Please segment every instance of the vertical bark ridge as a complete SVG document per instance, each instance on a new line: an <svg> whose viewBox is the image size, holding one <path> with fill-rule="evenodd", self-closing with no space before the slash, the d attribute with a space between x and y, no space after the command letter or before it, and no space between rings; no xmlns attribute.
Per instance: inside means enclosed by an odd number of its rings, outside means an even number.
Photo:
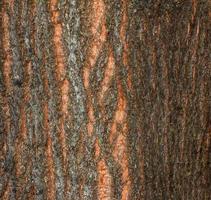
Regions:
<svg viewBox="0 0 211 200"><path fill-rule="evenodd" d="M127 111L129 110L128 101L126 93L131 90L131 77L129 64L128 59L127 29L128 23L128 18L127 14L128 10L127 7L128 1L121 1L118 3L122 6L119 8L114 2L114 15L110 17L114 18L115 23L113 25L111 22L111 28L114 32L114 36L113 36L112 40L116 41L115 45L111 44L114 50L114 57L116 68L117 90L117 102L116 109L114 113L113 124L111 130L110 137L110 141L113 146L113 153L114 158L120 166L121 176L121 184L120 188L121 194L119 197L121 199L130 199L130 191L131 181L129 177L129 169L128 146L127 140L128 138L128 118ZM121 55L118 50L118 49L120 49ZM111 138L113 134L115 137Z"/></svg>
<svg viewBox="0 0 211 200"><path fill-rule="evenodd" d="M33 130L33 142L36 144L34 150L36 156L33 165L34 165L33 172L32 172L35 185L35 197L39 199L45 198L48 199L55 199L58 190L56 186L56 182L58 179L55 174L57 167L55 160L54 142L55 138L53 133L52 135L51 121L51 117L52 113L50 108L49 110L49 90L48 81L45 75L46 63L46 55L43 49L43 44L41 41L43 37L43 26L39 26L39 23L45 24L45 14L42 14L42 11L46 9L45 5L41 2L33 2L33 5L35 13L35 17L33 25L34 32L32 36L32 44L34 56L33 59L33 67L32 90L32 104L33 112L32 119L34 123ZM41 165L36 165L38 161ZM35 87L38 83L39 87ZM43 191L47 191L44 193Z"/></svg>
<svg viewBox="0 0 211 200"><path fill-rule="evenodd" d="M97 164L98 176L98 199L102 199L107 200L111 199L112 193L111 186L112 182L112 178L109 172L108 168L106 164L105 159L101 158L101 153L100 146L98 140L96 140L96 145L95 149L96 155L96 159L99 160Z"/></svg>
<svg viewBox="0 0 211 200"><path fill-rule="evenodd" d="M111 199L112 191L111 187L112 179L108 168L104 159L99 157L101 154L101 150L98 139L97 137L96 142L96 150L97 158L100 158L97 165L98 173L98 198L101 199ZM110 50L108 61L106 68L105 67L104 77L101 83L101 89L99 95L99 103L102 109L102 115L105 115L105 111L103 105L104 99L114 73L114 69L115 67L114 63L114 59L112 55L112 51Z"/></svg>
<svg viewBox="0 0 211 200"><path fill-rule="evenodd" d="M113 58L112 52L110 47L110 52L109 54L107 66L104 73L104 78L101 83L101 88L99 96L99 101L102 106L102 104L104 99L111 83L111 81L114 75L115 69L114 56Z"/></svg>
<svg viewBox="0 0 211 200"><path fill-rule="evenodd" d="M120 96L120 98L123 98L123 101L125 101L125 108L123 104L122 112L124 113L125 111L125 122L123 123L122 130L122 147L123 151L121 157L122 155L122 161L120 161L123 169L123 173L122 177L124 185L122 193L122 200L126 200L130 198L132 198L131 195L131 184L129 168L129 156L128 158L129 153L128 142L127 143L129 131L128 127L129 127L128 121L129 117L130 116L126 113L129 111L129 103L126 97L128 95L125 95L121 94L121 88L119 88ZM129 66L129 53L128 55L129 50L127 34L129 18L128 20L128 6L129 2L125 0L123 0L122 3L122 18L120 26L120 39L123 46L123 52L122 59L123 64L126 69L126 77L127 75L126 82L127 82L126 87L128 92L132 93L131 66ZM121 116L121 114L118 115Z"/></svg>
<svg viewBox="0 0 211 200"><path fill-rule="evenodd" d="M121 42L123 46L123 50L122 61L127 70L127 81L128 89L131 90L132 83L131 80L131 68L129 66L128 51L129 53L128 46L127 38L128 22L128 2L125 0L123 0L122 3L122 17L120 31L120 36Z"/></svg>
<svg viewBox="0 0 211 200"><path fill-rule="evenodd" d="M65 71L64 56L62 41L62 25L59 20L60 20L59 18L60 16L57 5L58 4L57 0L52 0L50 3L51 20L53 24L54 30L53 40L55 47L55 54L57 75L59 80L63 80L65 75Z"/></svg>
<svg viewBox="0 0 211 200"><path fill-rule="evenodd" d="M118 83L118 91L117 108L115 112L113 126L112 125L112 130L110 134L110 141L115 144L114 145L114 151L113 153L114 157L119 163L122 169L122 185L123 183L122 190L121 199L123 200L127 200L129 197L130 182L129 177L128 163L127 150L126 136L127 134L127 124L126 120L127 116L126 113L126 109L127 103L121 87L121 83ZM119 132L116 126L120 125L121 123L121 128ZM114 138L116 134L119 134L116 136L116 140L114 143Z"/></svg>
<svg viewBox="0 0 211 200"><path fill-rule="evenodd" d="M31 122L30 118L32 114L32 110L30 106L31 94L30 85L31 87L32 73L32 64L31 53L30 49L31 49L30 43L31 37L30 33L31 29L30 23L28 18L28 14L30 10L30 4L26 1L22 1L19 8L21 13L20 18L19 28L17 30L20 40L19 38L20 43L19 43L21 51L20 58L20 62L21 60L23 74L18 77L22 77L22 79L16 80L15 84L21 87L22 93L22 101L20 104L20 116L19 120L20 128L19 136L17 138L15 146L16 146L16 152L18 152L15 157L16 157L16 168L18 169L16 172L17 180L18 184L17 193L18 194L17 198L21 199L24 198L28 198L30 195L30 190L32 187L31 180L27 177L31 175L32 171L33 162L31 158L32 153L31 149L32 145L32 127L29 122ZM24 187L20 187L21 184Z"/></svg>
<svg viewBox="0 0 211 200"><path fill-rule="evenodd" d="M3 65L8 68L7 69L5 68L6 72L8 69L9 71L5 73L5 79L6 83L9 79L10 80L7 84L10 82L10 90L7 96L8 104L9 105L10 119L14 121L10 124L8 134L8 154L9 158L5 158L10 160L10 164L5 168L10 167L9 171L11 172L10 179L7 184L12 187L11 188L10 198L18 197L16 191L16 190L19 186L18 181L19 183L19 179L17 182L15 181L17 177L16 176L17 169L16 154L15 150L16 142L19 131L19 110L20 102L22 94L22 90L19 88L20 84L16 82L16 77L17 79L16 73L18 69L17 70L16 62L16 58L14 58L14 55L18 54L17 57L19 56L19 52L16 52L17 49L14 43L16 34L15 31L15 24L16 24L15 20L8 16L15 16L16 14L14 11L14 3L15 2L11 1L7 3L5 1L5 7L4 7L8 17L8 22L4 21L9 24L7 25L5 23L5 42L8 43L5 47L8 52L10 47L10 51L13 60L12 64L10 58L8 58L9 54L7 52L6 54L7 56L5 64L8 66ZM3 20L7 20L5 15ZM6 84L6 90L8 91L8 87ZM6 166L8 161L6 159ZM10 70L10 74L8 73ZM13 166L10 166L12 164ZM13 171L12 169L14 167ZM8 170L7 168L6 171Z"/></svg>
<svg viewBox="0 0 211 200"><path fill-rule="evenodd" d="M83 78L84 80L84 85L87 90L89 86L90 72L90 70L95 66L96 62L104 42L105 42L106 38L106 34L105 17L105 5L103 1L102 0L100 1L93 1L92 5L92 9L93 13L91 16L91 25L90 31L92 35L92 38L93 42L91 42L88 55L87 64L84 68Z"/></svg>
<svg viewBox="0 0 211 200"><path fill-rule="evenodd" d="M53 37L53 41L55 49L55 60L56 64L55 69L56 75L56 79L58 83L59 91L60 95L59 110L61 112L61 116L59 119L59 123L58 127L59 131L59 140L61 148L62 156L63 170L63 174L66 175L67 173L67 146L66 137L65 124L66 118L69 113L68 114L69 95L68 97L69 89L69 81L66 77L66 68L67 68L65 63L64 48L62 42L63 42L62 37L62 25L60 22L60 17L61 19L60 13L58 9L58 1L54 0L52 0L50 3L51 20L54 28ZM67 191L67 179L65 179L65 186L66 190L64 191L66 197Z"/></svg>
<svg viewBox="0 0 211 200"><path fill-rule="evenodd" d="M46 135L47 141L45 152L47 167L47 188L48 190L47 195L47 199L48 199L52 200L56 198L56 194L55 177L55 171L53 158L52 145L52 140L50 136L49 129L49 125L48 121L49 117L48 110L48 104L46 103L44 103L43 108L43 120L44 128L43 126Z"/></svg>
<svg viewBox="0 0 211 200"><path fill-rule="evenodd" d="M10 178L8 173L9 171L7 162L6 154L8 151L10 147L8 145L9 140L8 139L12 136L9 136L10 132L10 123L11 125L10 116L10 111L8 95L10 94L11 90L11 79L10 77L11 75L12 57L10 53L11 49L9 31L9 18L6 5L5 2L2 2L1 13L1 28L2 32L1 36L1 45L2 49L1 54L2 52L1 57L3 60L1 63L2 66L0 70L1 70L1 80L2 78L1 84L2 84L0 101L1 105L1 111L0 109L2 119L1 120L1 134L3 134L4 139L2 138L3 142L1 145L1 159L2 165L1 163L0 173L2 178L1 179L0 195L4 200L9 199L10 193Z"/></svg>
<svg viewBox="0 0 211 200"><path fill-rule="evenodd" d="M174 197L181 198L194 198L195 195L191 196L191 191L197 195L199 199L201 188L196 192L193 185L197 183L198 187L200 184L198 179L192 179L195 168L198 165L199 170L200 161L194 161L194 147L196 135L201 138L201 131L197 128L199 121L198 109L197 103L200 98L204 98L204 94L197 93L199 85L203 82L202 79L198 79L200 75L202 68L198 67L198 65L201 61L197 60L199 57L197 52L200 48L204 48L200 44L198 36L203 37L201 33L207 29L202 26L205 20L196 15L204 5L200 4L198 5L194 4L194 12L193 10L194 19L192 23L192 14L190 11L185 17L183 13L183 18L185 18L185 24L191 24L187 26L188 28L188 44L183 42L183 37L179 33L185 25L177 25L181 27L177 29L175 23L172 29L175 33L176 40L169 43L162 49L170 49L161 60L160 57L160 49L155 49L159 59L157 65L160 66L159 62L165 59L169 64L169 69L168 82L170 94L170 102L169 124L169 131L167 136L168 152L166 165L169 169L165 175L169 177L169 192L167 195L171 198L173 197L169 196L173 193ZM156 31L155 27L148 27L148 30L142 28L140 24L140 39L145 43L140 43L135 46L136 48L140 48L146 44L146 40L144 37L144 30L148 32L153 29ZM164 25L161 20L160 33L160 38L156 38L155 41L159 43L168 40L168 35L163 36ZM177 150L182 144L182 134L185 141L183 150L178 153ZM181 184L181 181L183 186L188 192L177 192L180 190L177 184ZM157 89L160 94L158 97L162 99L162 88L159 88L159 81L158 85L155 85L155 89ZM183 50L181 48L185 48L184 53L188 51L192 54L187 53L186 56L178 56L179 52ZM147 83L141 83L141 80L138 84L142 85L143 90L147 87ZM147 63L141 62L140 58L140 65L143 69ZM146 55L141 49L140 57L146 57ZM169 18L173 22L176 17L172 17L170 12ZM186 89L182 90L179 85L184 85ZM174 49L179 43L180 49ZM180 154L183 154L183 157L179 162ZM193 126L190 127L191 122L194 118ZM147 189L152 186L146 183ZM144 155L147 159L148 155L145 151ZM176 64L176 66L170 67L172 63ZM136 62L138 61L137 57L133 57ZM177 135L176 129L179 132L179 138ZM181 130L181 125L186 129ZM177 90L177 94L171 92ZM197 160L201 156L197 154ZM175 9L174 14L178 16ZM152 170L148 168L147 173ZM186 179L183 175L187 173ZM155 118L151 120L155 123ZM152 198L150 194L147 198ZM172 31L169 35L173 36ZM180 110L180 105L181 103L182 110ZM151 162L150 163L149 166L153 166ZM163 107L164 103L159 106ZM155 73L159 75L159 71ZM147 105L141 103L139 105ZM165 188L167 184L164 182ZM160 194L156 192L156 196ZM186 4L187 8L190 5ZM157 168L159 169L160 162ZM190 16L190 23L188 19ZM152 83L152 90L154 87ZM137 88L137 94L139 92ZM159 126L159 121L157 121L157 122Z"/></svg>
<svg viewBox="0 0 211 200"><path fill-rule="evenodd" d="M88 162L92 161L85 158L89 156L90 149L88 145L86 128L85 127L87 118L85 104L85 96L86 96L83 83L82 74L82 63L81 61L82 57L80 40L79 33L81 21L78 9L79 4L76 0L63 4L59 5L63 11L63 22L62 26L65 31L63 31L63 40L65 48L65 52L67 57L67 77L69 81L70 85L69 95L71 100L70 101L75 103L68 107L69 112L72 113L71 119L68 119L66 125L64 129L71 133L71 137L68 138L68 144L70 151L70 153L68 157L71 161L69 166L70 190L68 193L68 198L79 199L87 199L91 198L92 194L89 184L91 185L93 178L87 178L92 176L93 171L89 171L89 174L85 174L84 171L90 167ZM83 152L87 151L86 156Z"/></svg>
<svg viewBox="0 0 211 200"><path fill-rule="evenodd" d="M89 48L87 55L88 56L85 67L83 69L83 76L84 86L87 92L88 112L88 122L87 127L88 135L91 136L93 132L95 120L93 106L92 104L93 100L91 99L92 95L90 85L90 76L92 68L94 68L101 52L102 47L106 40L107 33L105 21L106 20L105 15L105 4L103 0L98 1L92 1L92 14L90 14L90 19L91 23L90 24L91 40ZM97 170L98 175L97 188L98 189L97 194L99 199L111 199L111 178L107 167L104 159L102 159L97 162ZM96 142L95 148L95 152L97 159L100 154L100 148L98 144L98 137L95 142ZM109 80L105 81L106 77L108 79L109 74L105 72L105 77L104 82L106 81L106 83L102 83L103 91L105 91ZM102 91L101 99L103 97ZM110 64L107 65L110 67Z"/></svg>
<svg viewBox="0 0 211 200"><path fill-rule="evenodd" d="M13 133L14 161L15 166L14 169L14 173L15 179L13 188L15 195L15 199L20 199L20 192L22 192L22 188L20 186L22 183L25 184L24 175L24 167L21 161L22 151L25 150L24 137L27 131L26 129L24 117L24 109L21 105L21 101L23 98L23 91L22 87L23 79L23 68L21 58L21 54L20 49L22 45L20 41L22 37L19 34L20 29L17 28L18 22L16 21L16 17L19 16L18 11L22 8L17 6L16 2L11 3L13 4L9 4L10 14L11 18L10 19L10 39L11 43L13 60L12 73L12 84L13 88L10 102L11 101L14 107L10 110L14 113L12 115L14 118L14 124L12 124ZM19 151L19 153L16 152Z"/></svg>
<svg viewBox="0 0 211 200"><path fill-rule="evenodd" d="M11 73L12 57L10 53L11 50L9 30L9 19L6 5L4 4L2 7L2 28L3 32L2 36L3 40L2 42L5 58L3 64L3 70L2 75L3 73L6 89L8 92L11 85L10 75Z"/></svg>
<svg viewBox="0 0 211 200"><path fill-rule="evenodd" d="M140 43L137 43L138 40L140 40L139 35L140 28L144 26L143 22L139 19L131 16L138 14L135 3L134 5L132 1L128 3L128 21L129 27L127 31L127 35L128 49L134 48L140 50L132 52L128 51L128 64L131 69L131 78L132 86L130 91L129 104L128 115L129 113L128 120L129 123L128 146L130 154L129 164L130 162L131 184L131 198L136 199L145 199L146 187L147 183L145 181L145 174L146 158L145 149L146 147L144 137L145 136L144 125L145 117L144 106L140 106L144 103L142 96L144 96L144 91L139 89L139 93L135 88L138 86L143 85L143 63L140 62L143 58L143 53L140 49ZM134 25L138 22L141 27ZM139 77L137 77L137 73L139 73ZM141 53L137 53L140 51ZM134 147L138 146L138 148Z"/></svg>
<svg viewBox="0 0 211 200"><path fill-rule="evenodd" d="M95 65L101 51L102 46L106 39L105 15L105 6L103 0L99 1L93 1L92 4L92 14L90 17L91 21L90 30L92 38L91 40L92 40L90 44L89 51L87 54L88 57L85 62L87 62L83 69L83 76L84 86L87 92L88 112L88 120L87 129L89 137L93 134L94 122L95 121L94 117L92 101L90 98L91 97L90 86L90 73L92 69Z"/></svg>
<svg viewBox="0 0 211 200"><path fill-rule="evenodd" d="M29 8L28 13L30 12L31 16L29 24L29 28L24 34L28 37L25 41L27 56L26 61L26 65L28 64L31 68L31 73L29 77L30 93L30 98L28 106L27 104L27 109L28 113L27 118L28 136L29 138L31 151L30 153L32 165L32 169L30 173L31 177L29 181L31 183L31 187L29 189L29 194L28 198L36 199L35 198L39 199L43 197L42 189L43 191L44 182L41 178L44 174L44 170L42 169L43 165L43 161L40 157L43 153L43 149L40 144L44 144L38 139L42 120L38 113L40 113L42 109L38 99L38 95L40 94L40 86L38 89L36 86L40 77L39 74L39 70L37 70L36 56L38 52L37 51L36 41L37 39L36 24L38 20L37 13L37 6L34 1L33 1L28 4ZM39 161L40 165L37 165ZM41 141L43 138L41 136Z"/></svg>

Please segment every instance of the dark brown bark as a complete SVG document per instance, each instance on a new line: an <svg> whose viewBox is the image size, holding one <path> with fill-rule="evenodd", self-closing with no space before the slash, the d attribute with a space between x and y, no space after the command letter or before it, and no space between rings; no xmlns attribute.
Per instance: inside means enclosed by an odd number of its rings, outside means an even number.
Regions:
<svg viewBox="0 0 211 200"><path fill-rule="evenodd" d="M184 1L174 0L167 1L135 0L69 0L21 0L1 0L0 6L0 199L100 199L104 200L179 199L200 199L207 200L211 198L211 111L210 18L210 1L191 0Z"/></svg>

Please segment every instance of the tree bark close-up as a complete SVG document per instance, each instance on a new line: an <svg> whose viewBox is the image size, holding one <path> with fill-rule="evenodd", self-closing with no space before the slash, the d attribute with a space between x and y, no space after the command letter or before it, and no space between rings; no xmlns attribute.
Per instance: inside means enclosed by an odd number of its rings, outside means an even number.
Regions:
<svg viewBox="0 0 211 200"><path fill-rule="evenodd" d="M211 200L211 195L211 31L211 1L207 0L63 0L0 0L0 199L7 200L137 200Z"/></svg>

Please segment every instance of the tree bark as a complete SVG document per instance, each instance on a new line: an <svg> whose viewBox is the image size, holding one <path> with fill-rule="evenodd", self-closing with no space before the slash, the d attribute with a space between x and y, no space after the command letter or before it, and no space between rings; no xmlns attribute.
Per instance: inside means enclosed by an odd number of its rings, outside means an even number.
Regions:
<svg viewBox="0 0 211 200"><path fill-rule="evenodd" d="M210 2L205 0L172 0L168 1L134 0L47 0L0 0L0 177L0 200L21 199L49 199L100 200L185 199L210 200L211 196L211 105L210 25L211 19Z"/></svg>

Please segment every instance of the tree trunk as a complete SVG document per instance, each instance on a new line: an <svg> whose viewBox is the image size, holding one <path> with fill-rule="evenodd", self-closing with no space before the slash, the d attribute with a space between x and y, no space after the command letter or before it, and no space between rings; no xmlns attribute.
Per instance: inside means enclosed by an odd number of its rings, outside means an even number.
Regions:
<svg viewBox="0 0 211 200"><path fill-rule="evenodd" d="M152 200L160 199L211 200L211 106L210 23L211 19L210 2L201 0L172 0L166 1L132 0L0 0L0 177L0 200L21 199L34 199L115 200Z"/></svg>

